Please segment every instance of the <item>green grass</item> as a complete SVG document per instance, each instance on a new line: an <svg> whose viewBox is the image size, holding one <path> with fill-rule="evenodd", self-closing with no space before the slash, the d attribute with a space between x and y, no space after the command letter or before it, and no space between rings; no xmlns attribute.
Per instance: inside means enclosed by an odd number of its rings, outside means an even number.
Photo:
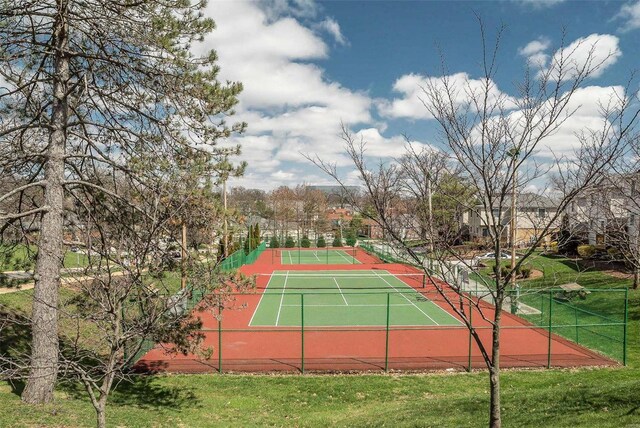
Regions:
<svg viewBox="0 0 640 428"><path fill-rule="evenodd" d="M33 269L35 261L35 254L37 250L37 246L26 247L28 246L20 244L13 246L0 245L0 271L25 270ZM88 266L89 262L89 258L86 254L69 251L65 251L63 263L63 268L82 268Z"/></svg>
<svg viewBox="0 0 640 428"><path fill-rule="evenodd" d="M519 301L539 310L540 314L521 316L534 324L547 327L551 321L553 332L582 345L602 353L620 361L624 359L624 346L625 288L631 286L631 279L623 279L614 277L593 267L581 268L577 261L563 256L534 253L525 263L542 272L543 276L533 279L518 279L521 291ZM560 285L575 282L592 291L583 299L576 297L566 303L558 298L562 295L557 291ZM489 284L493 279L489 276L493 271L494 262L488 261L486 268L481 269L480 273ZM510 262L506 261L504 265L509 266Z"/></svg>
<svg viewBox="0 0 640 428"><path fill-rule="evenodd" d="M356 427L386 426L391 427L479 427L487 425L488 388L486 373L467 374L310 376L236 375L188 375L142 377L131 383L121 385L111 399L107 415L110 426L127 427L251 427L255 426ZM640 411L637 397L640 393L640 372L636 369L571 370L502 372L504 427L623 427L640 423ZM93 412L82 391L70 387L58 389L56 403L42 407L22 405L18 396L6 383L0 386L0 424L7 427L62 426L84 427L93 425Z"/></svg>
<svg viewBox="0 0 640 428"><path fill-rule="evenodd" d="M388 309L390 326L460 325L459 321L434 303L426 299L407 284L412 283L419 287L422 282L422 275L398 276L381 271L275 271L271 277L267 287L251 320L250 326L301 326L302 313L301 306L304 297L304 326L386 326Z"/></svg>

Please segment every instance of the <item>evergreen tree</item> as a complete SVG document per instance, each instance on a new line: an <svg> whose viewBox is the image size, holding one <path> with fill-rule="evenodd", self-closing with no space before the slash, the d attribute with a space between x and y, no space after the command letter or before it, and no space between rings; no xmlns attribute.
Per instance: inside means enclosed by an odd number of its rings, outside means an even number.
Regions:
<svg viewBox="0 0 640 428"><path fill-rule="evenodd" d="M356 234L353 229L349 229L347 232L346 239L346 245L349 246L355 246L356 242L357 242L356 235Z"/></svg>
<svg viewBox="0 0 640 428"><path fill-rule="evenodd" d="M37 206L27 209L16 203L16 212L2 213L0 221L17 221L38 215L38 256L36 260L30 373L21 397L26 403L41 404L52 401L59 363L58 316L60 279L63 257L64 223L70 193L94 194L128 205L142 204L123 195L120 184L128 180L138 187L157 188L151 181L161 181L162 174L156 174L158 166L176 164L198 156L212 158L223 149L215 147L217 141L245 128L243 123L231 124L219 119L232 113L241 84L218 81L217 55L211 51L195 57L190 47L214 29L214 22L202 15L206 2L191 2L182 0L130 1L95 0L89 1L16 0L2 2L0 9L0 67L2 71L0 105L3 119L0 140L3 174L8 171L21 175L23 186L0 194L0 201L22 201L33 189L42 189ZM107 396L113 384L113 371L107 369L100 395ZM96 401L99 425L104 427L106 398Z"/></svg>
<svg viewBox="0 0 640 428"><path fill-rule="evenodd" d="M317 247L319 248L323 248L327 246L325 239L323 235L322 235L318 238L317 243Z"/></svg>
<svg viewBox="0 0 640 428"><path fill-rule="evenodd" d="M341 247L343 246L342 239L341 235L339 231L337 231L334 239L332 245L334 247Z"/></svg>
<svg viewBox="0 0 640 428"><path fill-rule="evenodd" d="M301 247L305 248L309 248L311 245L311 243L307 235L303 235L303 237L301 240Z"/></svg>
<svg viewBox="0 0 640 428"><path fill-rule="evenodd" d="M285 247L288 248L294 248L296 243L295 244L295 240L291 236L287 236L285 243Z"/></svg>
<svg viewBox="0 0 640 428"><path fill-rule="evenodd" d="M258 244L259 246L261 242L260 230L259 223L256 223L254 227L253 233L254 239L254 248L257 248Z"/></svg>
<svg viewBox="0 0 640 428"><path fill-rule="evenodd" d="M279 248L280 246L280 244L278 239L275 235L271 237L270 244L270 248Z"/></svg>

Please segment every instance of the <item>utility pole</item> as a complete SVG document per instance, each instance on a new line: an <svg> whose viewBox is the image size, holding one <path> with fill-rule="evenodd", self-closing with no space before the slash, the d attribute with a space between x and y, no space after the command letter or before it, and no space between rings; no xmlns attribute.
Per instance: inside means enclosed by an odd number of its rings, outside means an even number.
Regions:
<svg viewBox="0 0 640 428"><path fill-rule="evenodd" d="M514 147L509 151L509 155L513 158L513 175L512 184L511 207L510 229L511 251L511 300L511 313L517 313L517 300L516 296L517 290L515 266L516 268L516 249L517 225L517 162L519 154L519 148Z"/></svg>
<svg viewBox="0 0 640 428"><path fill-rule="evenodd" d="M182 231L181 254L181 288L186 289L187 280L186 269L186 261L187 253L186 249L187 245L187 228L186 224L183 219L182 224Z"/></svg>
<svg viewBox="0 0 640 428"><path fill-rule="evenodd" d="M224 258L226 259L228 256L228 236L227 213L227 178L226 174L223 178L223 215L224 223L223 221L224 249Z"/></svg>
<svg viewBox="0 0 640 428"><path fill-rule="evenodd" d="M514 162L514 167L511 208L511 270L514 271L516 265L516 250L517 228L517 168L516 164L517 160L517 154L516 152ZM511 283L514 288L516 284L516 277L515 272L511 275Z"/></svg>
<svg viewBox="0 0 640 428"><path fill-rule="evenodd" d="M430 169L427 180L428 211L429 231L429 251L431 254L434 250L433 236L434 232L433 227L433 220L432 197L432 185L431 183L432 179L432 175L431 171L432 165L431 161L432 157L432 153L430 150L428 153L428 168Z"/></svg>

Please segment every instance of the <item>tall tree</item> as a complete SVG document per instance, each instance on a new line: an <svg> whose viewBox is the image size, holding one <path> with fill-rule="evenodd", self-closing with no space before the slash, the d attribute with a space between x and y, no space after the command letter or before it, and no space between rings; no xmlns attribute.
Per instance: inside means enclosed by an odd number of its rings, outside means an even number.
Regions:
<svg viewBox="0 0 640 428"><path fill-rule="evenodd" d="M202 57L194 57L188 48L214 28L213 22L200 14L205 3L179 0L120 2L110 1L46 0L35 2L24 0L3 0L0 4L0 73L4 88L0 92L0 175L20 177L22 185L0 195L0 200L15 200L15 211L0 214L0 222L10 222L36 215L39 226L38 255L35 272L31 373L21 398L28 403L51 402L58 366L58 290L63 254L65 195L78 189L99 191L103 197L123 200L117 186L106 186L103 181L120 174L130 178L131 183L163 178L152 166L197 154L210 154L218 139L244 129L244 123L227 125L226 117L231 113L241 86L235 83L221 84L217 79L216 55L213 51ZM26 192L39 191L41 201L30 209L19 203ZM106 169L108 174L96 173Z"/></svg>
<svg viewBox="0 0 640 428"><path fill-rule="evenodd" d="M547 149L547 141L575 111L570 103L587 78L595 73L606 59L595 58L591 47L586 58L576 54L577 49L560 48L546 67L533 72L529 69L515 88L517 94L512 97L498 91L495 81L501 28L493 49L489 48L483 25L480 21L482 47L481 78L477 82L455 80L442 69L442 77L430 79L423 87L422 101L431 117L438 123L442 133L442 147L460 167L462 176L470 186L480 203L464 207L482 218L489 235L488 240L495 255L494 264L499 267L510 225L499 213L509 212L513 195L522 193L531 183L555 175L555 180L543 192L552 191L557 200L555 209L541 217L531 246L504 274L497 268L495 280L485 282L482 287L484 295L474 296L448 274L449 284L434 280L433 285L439 295L466 325L479 349L489 373L490 398L489 423L492 428L501 427L500 358L500 335L503 306L508 296L513 278L538 245L556 228L566 207L585 188L591 185L623 154L627 139L637 122L638 112L631 111L632 104L628 93L613 91L610 100L601 106L602 119L597 129L586 129L577 136L577 143L571 156L557 156L554 161L542 167L536 156L539 149ZM375 208L372 217L385 232L386 238L407 258L424 268L426 275L433 276L434 271L426 267L436 262L439 272L452 272L451 259L471 269L466 256L447 241L441 239L435 254L426 258L405 244L405 230L421 223L413 221L418 214L405 204L404 172L397 165L380 163L376 169L367 162L364 139L357 140L349 130L343 128L343 141L367 194L367 200L360 203ZM484 342L470 320L471 306L491 325L491 341ZM345 188L336 165L318 158L309 158ZM493 303L491 310L480 304L485 297ZM426 188L430 173L420 180L421 188Z"/></svg>

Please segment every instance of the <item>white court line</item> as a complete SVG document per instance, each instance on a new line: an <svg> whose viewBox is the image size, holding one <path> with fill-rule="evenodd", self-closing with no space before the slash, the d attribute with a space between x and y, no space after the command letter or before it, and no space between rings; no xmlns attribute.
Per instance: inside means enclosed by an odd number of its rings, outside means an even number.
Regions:
<svg viewBox="0 0 640 428"><path fill-rule="evenodd" d="M315 251L313 251L313 253L316 258L319 262L321 261L319 257L318 258L318 254L317 250Z"/></svg>
<svg viewBox="0 0 640 428"><path fill-rule="evenodd" d="M348 262L353 264L354 260L352 258L351 260L344 255L343 252L345 251L341 250L335 250L341 257L348 261Z"/></svg>
<svg viewBox="0 0 640 428"><path fill-rule="evenodd" d="M260 306L262 300L265 294L267 293L269 285L274 276L275 275L271 275L267 284L261 296L254 312L250 320L249 325L250 327L251 325L253 320Z"/></svg>
<svg viewBox="0 0 640 428"><path fill-rule="evenodd" d="M387 304L351 304L347 306L354 307L387 307ZM319 304L315 304L309 305L305 304L305 307L344 307L344 305ZM413 306L409 303L404 304L391 304L388 306ZM286 304L282 307L300 307L300 305L288 305Z"/></svg>
<svg viewBox="0 0 640 428"><path fill-rule="evenodd" d="M291 254L291 251L288 251L289 258L290 262L290 264L294 264L293 261Z"/></svg>
<svg viewBox="0 0 640 428"><path fill-rule="evenodd" d="M349 305L347 301L346 298L343 293L341 287L340 289L339 283L338 283L336 278L335 277L333 278L335 283L338 288L341 295L344 301L346 306L350 306Z"/></svg>
<svg viewBox="0 0 640 428"><path fill-rule="evenodd" d="M281 298L278 310L275 326L278 326L278 324L280 316L284 298L287 280L289 271L287 271L287 276L285 276L285 280L282 291Z"/></svg>
<svg viewBox="0 0 640 428"><path fill-rule="evenodd" d="M381 276L379 277L395 290L401 294L404 299L405 299L434 323L439 326L440 324L438 323L425 312L421 309L414 303L402 293L395 287L385 279Z"/></svg>

